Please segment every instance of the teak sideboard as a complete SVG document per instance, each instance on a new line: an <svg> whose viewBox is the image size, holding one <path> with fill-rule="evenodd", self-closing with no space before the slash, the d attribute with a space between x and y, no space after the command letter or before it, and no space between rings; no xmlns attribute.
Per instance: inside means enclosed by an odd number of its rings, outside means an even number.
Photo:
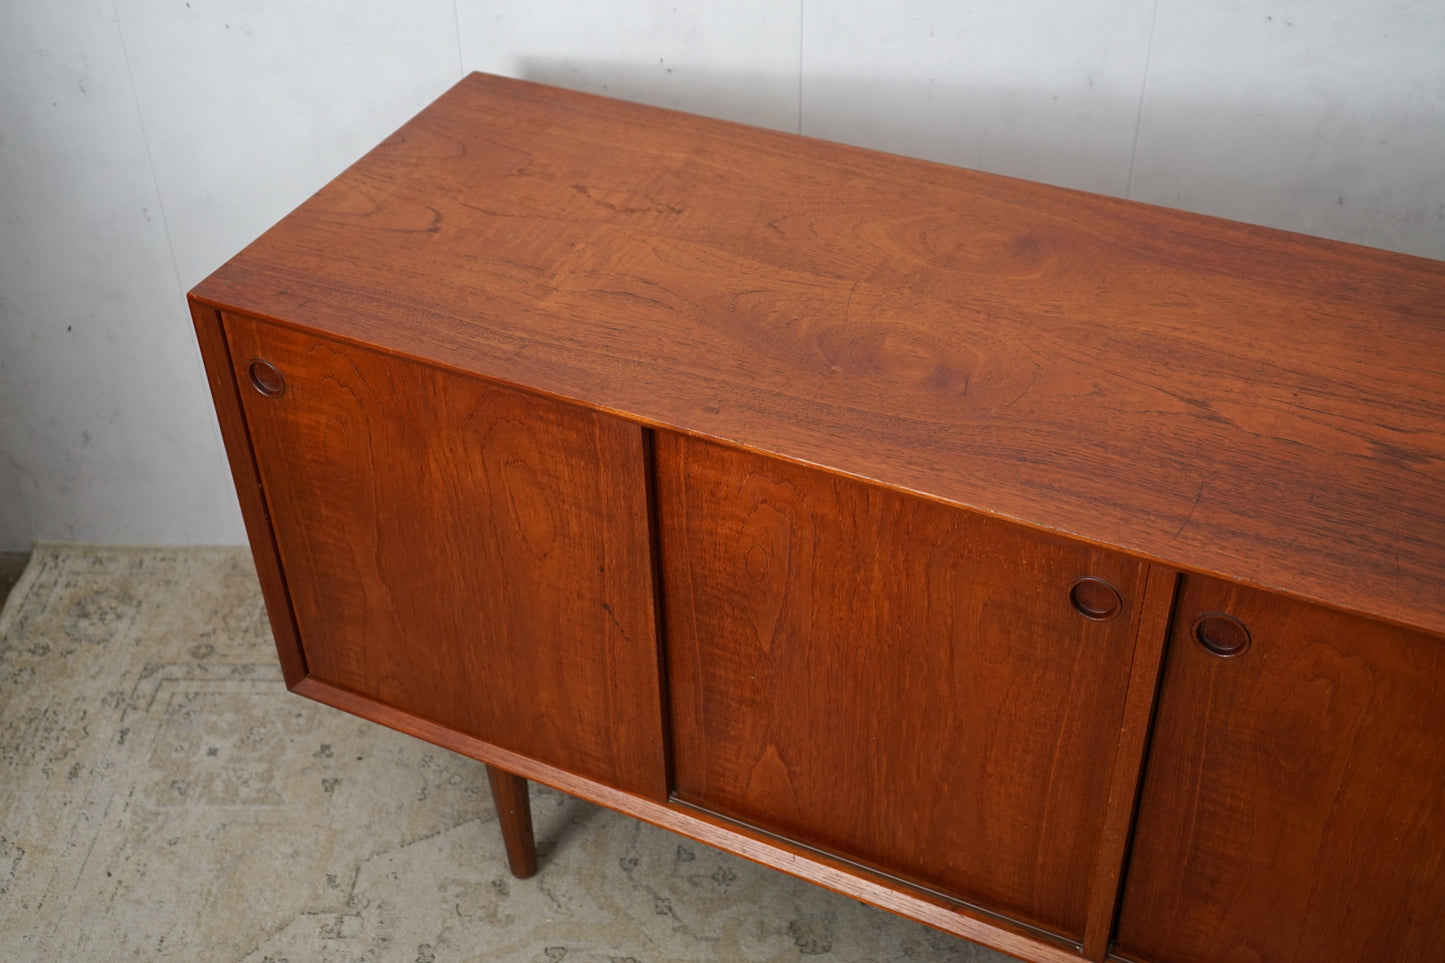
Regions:
<svg viewBox="0 0 1445 963"><path fill-rule="evenodd" d="M1445 264L478 74L469 76L198 286L189 300L288 686L298 693L456 750L487 764L514 872L534 870L525 780L536 780L1031 961L1438 961L1445 935Z"/></svg>

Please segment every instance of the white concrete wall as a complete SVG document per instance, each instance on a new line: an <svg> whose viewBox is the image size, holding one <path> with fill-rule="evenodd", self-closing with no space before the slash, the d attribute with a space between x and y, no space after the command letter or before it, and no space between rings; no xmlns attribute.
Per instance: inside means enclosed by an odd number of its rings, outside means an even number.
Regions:
<svg viewBox="0 0 1445 963"><path fill-rule="evenodd" d="M954 163L1445 259L1445 6L1437 0L1360 3L1355 0L1014 0L998 3L737 0L729 4L647 0L509 2L481 0L337 0L283 4L258 0L8 0L0 5L0 551L23 549L33 537L140 543L240 542L244 537L183 303L184 291L468 70L490 70Z"/></svg>

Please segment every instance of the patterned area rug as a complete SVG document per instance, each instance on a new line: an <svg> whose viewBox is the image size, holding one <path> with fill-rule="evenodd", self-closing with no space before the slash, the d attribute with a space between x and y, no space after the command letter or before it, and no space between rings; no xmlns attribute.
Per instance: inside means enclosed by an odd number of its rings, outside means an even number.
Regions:
<svg viewBox="0 0 1445 963"><path fill-rule="evenodd" d="M0 960L416 961L464 960L593 963L661 961L1004 961L1005 957L542 787L532 789L541 870L528 882L509 877L481 764L289 694L283 686L250 557L237 549L124 550L42 544L0 614Z"/></svg>

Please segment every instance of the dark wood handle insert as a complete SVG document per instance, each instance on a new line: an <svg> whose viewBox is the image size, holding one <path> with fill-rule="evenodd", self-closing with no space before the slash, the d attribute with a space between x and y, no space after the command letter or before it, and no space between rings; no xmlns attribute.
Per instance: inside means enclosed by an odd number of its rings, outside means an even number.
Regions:
<svg viewBox="0 0 1445 963"><path fill-rule="evenodd" d="M1195 620L1192 629L1195 639L1206 649L1212 653L1223 657L1238 656L1248 649L1251 639L1250 634L1245 626L1237 619L1225 613L1213 612L1202 615Z"/></svg>
<svg viewBox="0 0 1445 963"><path fill-rule="evenodd" d="M1077 579L1071 586L1069 593L1070 601L1075 610L1088 619L1099 621L1106 621L1115 618L1123 609L1121 596L1117 589L1107 581L1096 577L1088 576Z"/></svg>
<svg viewBox="0 0 1445 963"><path fill-rule="evenodd" d="M271 397L276 397L284 394L286 386L284 379L279 370L271 363L262 359L252 360L248 368L248 376L251 384L260 394Z"/></svg>

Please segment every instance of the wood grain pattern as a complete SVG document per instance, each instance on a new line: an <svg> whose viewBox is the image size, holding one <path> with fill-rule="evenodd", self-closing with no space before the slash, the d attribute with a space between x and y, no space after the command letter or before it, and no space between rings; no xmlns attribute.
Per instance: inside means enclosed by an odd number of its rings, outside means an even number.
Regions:
<svg viewBox="0 0 1445 963"><path fill-rule="evenodd" d="M208 303L293 321L659 425L733 443L1210 574L1445 634L1445 371L1445 264L1427 261L809 140L495 77L470 76L195 290Z"/></svg>
<svg viewBox="0 0 1445 963"><path fill-rule="evenodd" d="M707 812L677 803L661 803L532 759L310 677L295 687L299 694L582 798L881 908L915 919L941 930L1035 963L1079 963L1076 951L1066 943L934 893L910 888L894 879Z"/></svg>
<svg viewBox="0 0 1445 963"><path fill-rule="evenodd" d="M1101 830L1145 578L1141 563L944 506L673 434L658 433L656 459L676 796L1078 940L1083 936L1085 891ZM1110 622L1091 621L1070 607L1069 585L1082 574L1102 577L1119 588L1126 610Z"/></svg>
<svg viewBox="0 0 1445 963"><path fill-rule="evenodd" d="M1255 960L1279 963L1439 960L1445 939L1445 641L1198 577L1185 577L1172 630L1118 932L1118 946L1127 957L1172 963ZM1195 617L1216 610L1239 618L1253 637L1248 651L1226 659L1209 653L1189 635Z"/></svg>
<svg viewBox="0 0 1445 963"><path fill-rule="evenodd" d="M660 800L666 794L660 692L641 429L596 413L235 315L225 315L224 323L309 670L317 678L556 765ZM247 385L250 361L259 358L274 364L286 381L284 395L268 398Z"/></svg>

